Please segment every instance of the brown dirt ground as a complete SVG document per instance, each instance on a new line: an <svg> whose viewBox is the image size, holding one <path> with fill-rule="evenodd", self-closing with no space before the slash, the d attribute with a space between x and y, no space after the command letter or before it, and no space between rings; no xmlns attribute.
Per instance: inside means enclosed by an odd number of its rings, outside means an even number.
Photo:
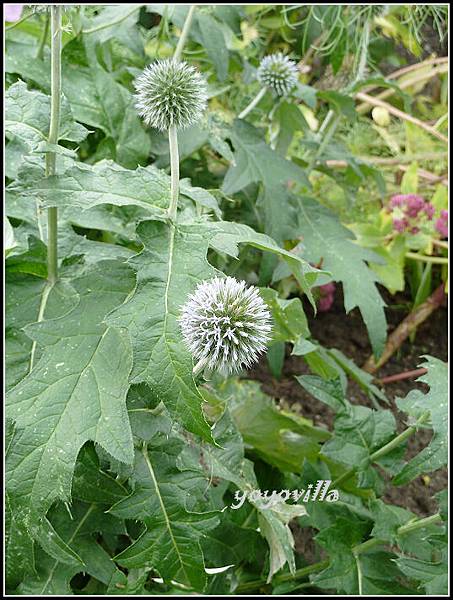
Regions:
<svg viewBox="0 0 453 600"><path fill-rule="evenodd" d="M311 318L312 311L306 307L312 336L324 346L337 348L361 366L370 354L371 350L365 326L357 309L345 315L341 288L337 286L335 301L331 310ZM290 356L288 347L281 380L277 380L270 374L265 359L248 375L262 383L263 391L277 399L282 406L288 407L310 419L316 424L332 430L334 414L331 409L308 394L293 377L310 371L301 357ZM447 307L443 306L433 313L429 319L419 327L414 342L406 340L398 352L379 371L379 378L417 368L422 361L421 355L428 354L446 361L448 352ZM447 486L447 469L441 469L429 475L429 479L420 477L403 487L394 487L389 484L383 499L387 502L407 508L423 518L436 511L437 503L431 496ZM411 389L426 389L425 385L416 382L412 379L386 384L384 391L391 403L390 407L398 423L398 432L406 427L404 414L396 407L395 398L406 396ZM388 305L386 309L389 332L407 315L408 300L402 295L391 297L381 290L384 298ZM406 459L414 456L426 446L431 438L431 430L422 430L408 440ZM354 382L349 382L348 397L352 403L372 406L368 398Z"/></svg>

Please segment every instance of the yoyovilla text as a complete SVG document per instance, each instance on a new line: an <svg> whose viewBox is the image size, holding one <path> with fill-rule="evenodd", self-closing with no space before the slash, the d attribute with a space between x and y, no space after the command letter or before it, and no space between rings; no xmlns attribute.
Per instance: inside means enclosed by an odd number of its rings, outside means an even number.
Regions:
<svg viewBox="0 0 453 600"><path fill-rule="evenodd" d="M270 508L282 502L290 500L296 503L300 500L304 503L318 501L335 502L339 500L339 494L337 489L329 489L332 480L318 480L315 484L308 484L307 489L297 490L289 490L273 491L265 490L264 492L256 489L248 491L236 490L234 497L234 503L229 507L236 510L242 507L246 499L253 503L260 508Z"/></svg>

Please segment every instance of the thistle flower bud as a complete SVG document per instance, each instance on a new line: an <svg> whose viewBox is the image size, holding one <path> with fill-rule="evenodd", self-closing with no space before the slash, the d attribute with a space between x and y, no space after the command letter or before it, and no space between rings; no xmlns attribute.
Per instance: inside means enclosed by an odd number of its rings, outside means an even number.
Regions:
<svg viewBox="0 0 453 600"><path fill-rule="evenodd" d="M264 57L262 60L257 71L258 79L262 85L271 88L280 96L287 96L297 82L298 70L295 62L291 60L281 52Z"/></svg>
<svg viewBox="0 0 453 600"><path fill-rule="evenodd" d="M164 131L174 126L178 129L184 129L196 123L201 117L207 105L207 91L205 81L195 68L184 62L168 59L157 61L146 68L136 81L135 86L137 92L135 96L136 106L140 115L148 125Z"/></svg>
<svg viewBox="0 0 453 600"><path fill-rule="evenodd" d="M199 284L182 308L180 320L181 329L187 346L195 359L205 368L218 371L225 375L239 370L243 367L249 368L265 350L271 331L270 314L256 287L247 287L245 282L229 277L224 278L215 278Z"/></svg>

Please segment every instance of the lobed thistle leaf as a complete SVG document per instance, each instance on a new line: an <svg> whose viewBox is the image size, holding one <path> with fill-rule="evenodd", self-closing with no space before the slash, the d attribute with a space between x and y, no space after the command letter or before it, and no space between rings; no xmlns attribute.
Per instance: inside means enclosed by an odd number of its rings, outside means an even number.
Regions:
<svg viewBox="0 0 453 600"><path fill-rule="evenodd" d="M296 63L280 52L265 57L262 59L257 72L257 77L261 84L274 90L280 96L284 96L288 95L297 82L298 71Z"/></svg>
<svg viewBox="0 0 453 600"><path fill-rule="evenodd" d="M206 108L207 102L207 92L205 80L195 68L184 62L167 59L157 61L146 68L135 82L136 93L135 98L138 111L145 123L162 131L167 130L173 125L178 129L184 129L198 122Z"/></svg>
<svg viewBox="0 0 453 600"><path fill-rule="evenodd" d="M186 344L193 356L203 367L220 372L225 375L239 370L243 367L249 368L265 350L270 337L271 325L270 314L256 287L247 287L244 281L239 281L230 277L216 278L201 283L183 306L180 321L181 328Z"/></svg>

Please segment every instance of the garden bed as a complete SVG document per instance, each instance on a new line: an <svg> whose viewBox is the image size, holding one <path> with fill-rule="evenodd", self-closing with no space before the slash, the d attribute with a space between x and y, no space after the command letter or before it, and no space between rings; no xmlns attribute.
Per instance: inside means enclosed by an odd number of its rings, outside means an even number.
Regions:
<svg viewBox="0 0 453 600"><path fill-rule="evenodd" d="M310 372L304 358L290 355L290 348L287 348L282 375L280 381L271 375L265 358L248 374L261 383L264 392L277 399L282 407L287 407L309 419L316 425L332 431L335 413L326 405L307 393L293 376ZM341 290L337 289L334 302L330 311L317 313L316 318L307 302L305 307L313 337L324 346L337 348L359 365L363 364L372 351L365 326L357 309L345 314ZM379 371L378 376L383 377L416 369L423 355L428 354L444 361L448 360L448 309L445 303L418 328L414 341L406 340L400 349ZM403 488L387 485L384 500L409 509L421 517L431 515L436 509L437 503L433 495L447 486L448 472L446 468L433 472L429 477L419 477ZM413 389L427 390L427 386L410 378L386 384L383 389L390 402L390 407L397 421L399 432L406 427L406 416L396 407L395 398L404 397ZM409 300L403 293L392 296L383 292L387 304L386 313L390 333L406 315L403 307ZM432 430L422 430L409 438L407 446L407 459L417 455L429 442L432 436ZM349 381L348 390L350 403L372 407L370 399L354 381Z"/></svg>

